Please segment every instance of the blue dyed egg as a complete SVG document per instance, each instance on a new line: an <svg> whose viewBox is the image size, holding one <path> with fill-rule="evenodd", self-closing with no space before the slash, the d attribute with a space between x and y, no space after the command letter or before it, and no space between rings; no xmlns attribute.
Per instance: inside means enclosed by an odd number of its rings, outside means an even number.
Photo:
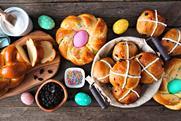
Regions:
<svg viewBox="0 0 181 121"><path fill-rule="evenodd" d="M181 80L179 79L175 79L171 81L170 81L167 86L169 93L174 94L181 92Z"/></svg>
<svg viewBox="0 0 181 121"><path fill-rule="evenodd" d="M76 104L82 106L86 106L90 105L92 101L90 96L87 94L83 92L80 92L75 95L75 100Z"/></svg>
<svg viewBox="0 0 181 121"><path fill-rule="evenodd" d="M53 29L55 27L55 23L53 19L50 17L46 15L41 15L38 19L38 23L40 27L44 29L49 30Z"/></svg>
<svg viewBox="0 0 181 121"><path fill-rule="evenodd" d="M6 46L10 45L10 38L8 37L0 37L0 48L6 47Z"/></svg>

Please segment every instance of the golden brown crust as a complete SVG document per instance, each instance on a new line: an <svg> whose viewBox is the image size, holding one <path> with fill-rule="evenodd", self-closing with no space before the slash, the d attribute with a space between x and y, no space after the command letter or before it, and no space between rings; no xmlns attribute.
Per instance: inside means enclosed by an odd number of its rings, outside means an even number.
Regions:
<svg viewBox="0 0 181 121"><path fill-rule="evenodd" d="M163 36L165 37L163 37L161 42L162 44L166 49L169 54L173 56L177 55L181 55L181 46L180 45L176 45L178 46L174 49L172 48L175 48L173 47L177 44L166 39L163 39L164 38L169 38L176 42L180 42L181 44L181 38L179 41L179 33L181 37L181 33L179 29L171 29ZM173 51L171 50L173 49Z"/></svg>
<svg viewBox="0 0 181 121"><path fill-rule="evenodd" d="M153 62L154 62L154 63L150 65L147 69L142 71L141 76L141 82L145 84L150 84L156 81L160 79L164 71L163 62L162 60L158 58L155 54L147 52L144 52L140 53L137 57L138 60L136 61L139 61L144 67L149 66L147 65ZM157 79L157 80L154 79L154 77ZM154 60L159 59L156 61ZM150 76L152 75L155 77Z"/></svg>
<svg viewBox="0 0 181 121"><path fill-rule="evenodd" d="M134 60L127 61L129 60L125 61L122 61L118 62L120 61L116 62L116 63L111 70L109 78L111 84L115 87L118 87L116 86L129 89L134 89L139 84L140 78L133 78L127 77L125 81L124 78L125 80L125 76L122 76L115 74L114 73L123 74L125 74L127 69L128 63L128 61L130 65L129 69L128 73L129 72L128 74L132 76L138 76L136 77L140 76L141 72L141 68L139 64ZM111 72L115 72L113 73Z"/></svg>
<svg viewBox="0 0 181 121"><path fill-rule="evenodd" d="M117 101L121 103L126 104L134 103L139 97L137 96L140 96L141 92L141 87L138 85L135 89L131 90L125 88L123 89L120 87L113 87L112 91L113 95L117 100Z"/></svg>
<svg viewBox="0 0 181 121"><path fill-rule="evenodd" d="M17 44L16 42L10 45L1 51L0 56L0 96L6 93L9 89L17 87L23 80L28 70L29 69L33 68L30 63L29 63L22 57L22 53L20 54L21 49L26 50L22 47L27 44L25 42L30 38L25 37ZM39 40L33 40L36 44L36 49L37 47L38 51L37 55L40 62L41 62L41 60L44 56L44 52L42 48L39 43L41 41ZM23 52L25 54L23 55L27 57L26 59L30 59L28 57L31 56L27 53ZM17 45L21 47L23 48L19 48L20 50L17 49ZM46 40L51 42L47 36L48 39ZM31 37L34 38L34 36ZM26 39L26 41L25 40L23 39Z"/></svg>
<svg viewBox="0 0 181 121"><path fill-rule="evenodd" d="M174 79L181 79L181 59L175 58L171 60L167 63L166 64L165 69L165 73L162 80L162 83L159 90L153 98L154 98L154 100L168 108L174 110L181 110L181 92L176 94L170 94L168 91L168 87L167 89L168 82L172 81Z"/></svg>
<svg viewBox="0 0 181 121"><path fill-rule="evenodd" d="M109 79L110 65L112 67L114 64L114 62L112 58L107 57L105 58L104 58L96 62L93 69L93 76L99 81L103 83L109 83Z"/></svg>
<svg viewBox="0 0 181 121"><path fill-rule="evenodd" d="M93 59L98 50L102 47L106 40L107 32L107 26L103 19L99 18L97 18L94 16L90 14L82 14L78 16L69 16L64 19L61 24L61 26L58 30L56 34L56 40L59 45L59 49L62 56L73 63L77 65L84 65L90 63ZM80 30L85 30L87 31L89 35L89 39L87 43L84 47L78 48L74 47L73 42L73 38L75 33Z"/></svg>
<svg viewBox="0 0 181 121"><path fill-rule="evenodd" d="M155 22L155 11L151 10L145 10L139 17L137 21L137 27L136 27L138 32L141 34L148 35L146 36L151 36L152 32L153 32L156 24L154 22L146 21L141 21L144 20L154 20ZM152 36L158 36L162 34L165 28L166 27L161 24L158 24L158 25L153 35ZM158 14L157 17L158 15L158 21L164 23L165 23L165 19L163 17Z"/></svg>
<svg viewBox="0 0 181 121"><path fill-rule="evenodd" d="M114 60L118 61L119 60L124 59L128 59L134 56L138 53L138 49L135 43L129 41L127 42L120 42L116 44L113 50L113 54L112 55ZM130 53L127 53L127 49L128 51ZM128 45L129 48L127 48ZM130 55L127 55L128 54Z"/></svg>

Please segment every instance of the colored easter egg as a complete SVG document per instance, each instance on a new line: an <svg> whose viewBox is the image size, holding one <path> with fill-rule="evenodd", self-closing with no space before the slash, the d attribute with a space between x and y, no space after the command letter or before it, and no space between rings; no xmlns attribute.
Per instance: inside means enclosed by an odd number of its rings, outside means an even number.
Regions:
<svg viewBox="0 0 181 121"><path fill-rule="evenodd" d="M34 101L34 98L32 94L28 92L25 92L21 94L21 99L22 103L24 103L26 105L32 105Z"/></svg>
<svg viewBox="0 0 181 121"><path fill-rule="evenodd" d="M169 93L174 94L181 92L181 79L175 79L171 81L170 81L167 86Z"/></svg>
<svg viewBox="0 0 181 121"><path fill-rule="evenodd" d="M83 92L80 92L75 95L75 100L76 104L80 105L81 106L86 106L90 105L92 101L90 96L87 94Z"/></svg>
<svg viewBox="0 0 181 121"><path fill-rule="evenodd" d="M9 45L10 45L10 38L8 37L0 37L0 48L3 48Z"/></svg>
<svg viewBox="0 0 181 121"><path fill-rule="evenodd" d="M53 29L55 27L55 23L53 19L50 17L46 15L41 15L38 19L38 23L40 27L44 29L49 30Z"/></svg>
<svg viewBox="0 0 181 121"><path fill-rule="evenodd" d="M79 48L85 46L87 44L89 35L88 36L88 32L84 30L80 30L82 31L78 31L74 36L74 38L73 43L75 47Z"/></svg>
<svg viewBox="0 0 181 121"><path fill-rule="evenodd" d="M113 30L115 34L122 34L128 29L129 23L126 19L120 19L116 21L113 26Z"/></svg>

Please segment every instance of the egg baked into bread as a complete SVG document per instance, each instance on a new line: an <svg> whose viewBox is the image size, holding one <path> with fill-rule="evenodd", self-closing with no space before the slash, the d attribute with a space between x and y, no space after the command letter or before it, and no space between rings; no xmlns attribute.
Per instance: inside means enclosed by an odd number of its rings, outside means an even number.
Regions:
<svg viewBox="0 0 181 121"><path fill-rule="evenodd" d="M165 67L165 73L163 77L162 83L159 90L154 97L154 100L168 108L174 110L181 110L181 59L177 58L174 58L167 63Z"/></svg>
<svg viewBox="0 0 181 121"><path fill-rule="evenodd" d="M93 59L98 50L102 47L106 40L107 32L107 26L103 19L99 18L97 18L94 16L90 14L82 14L78 16L69 16L65 18L62 22L60 27L57 31L56 36L56 40L59 45L59 50L62 56L76 65L84 65L90 63Z"/></svg>

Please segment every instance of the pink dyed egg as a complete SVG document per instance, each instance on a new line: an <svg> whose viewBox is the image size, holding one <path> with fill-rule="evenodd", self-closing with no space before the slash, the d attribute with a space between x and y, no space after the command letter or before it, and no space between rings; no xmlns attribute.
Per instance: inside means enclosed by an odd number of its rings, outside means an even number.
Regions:
<svg viewBox="0 0 181 121"><path fill-rule="evenodd" d="M88 38L89 36L87 31L83 30L79 31L74 35L74 38L73 43L75 47L79 48L85 46L88 40Z"/></svg>
<svg viewBox="0 0 181 121"><path fill-rule="evenodd" d="M21 94L21 99L22 103L24 103L26 105L32 105L34 101L34 98L32 94L28 92L25 92Z"/></svg>

